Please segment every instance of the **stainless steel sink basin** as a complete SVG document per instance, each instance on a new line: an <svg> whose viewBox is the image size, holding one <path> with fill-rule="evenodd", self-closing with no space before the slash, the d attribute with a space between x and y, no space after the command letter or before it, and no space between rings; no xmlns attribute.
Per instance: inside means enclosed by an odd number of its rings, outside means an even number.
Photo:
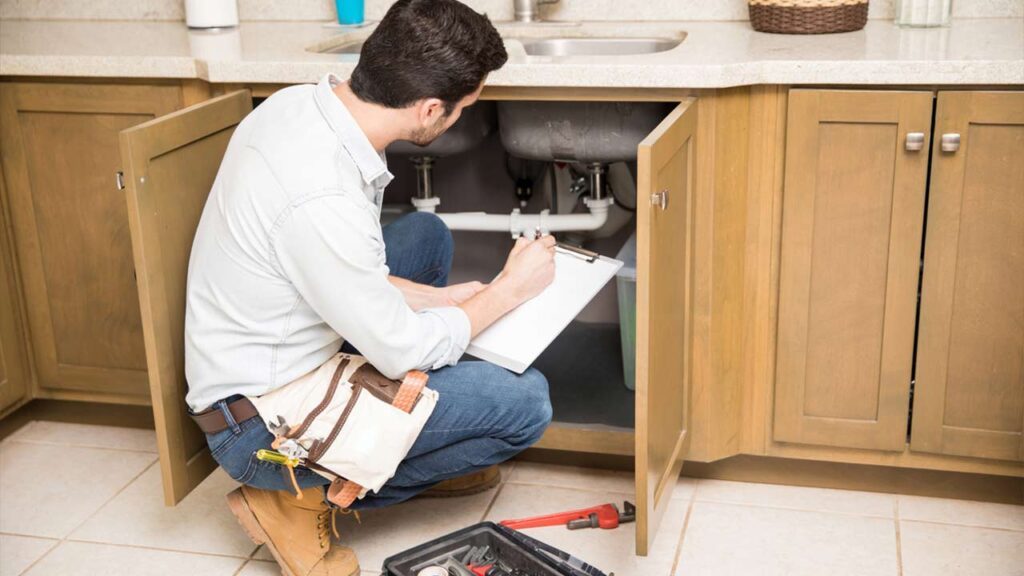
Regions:
<svg viewBox="0 0 1024 576"><path fill-rule="evenodd" d="M420 146L408 141L397 141L388 147L387 153L406 156L427 156L438 158L454 155L475 148L490 134L495 130L497 121L494 102L484 101L464 109L458 121L442 135L426 146Z"/></svg>
<svg viewBox="0 0 1024 576"><path fill-rule="evenodd" d="M680 44L682 40L669 38L525 38L517 40L522 44L527 55L536 56L610 56L648 54L668 51Z"/></svg>
<svg viewBox="0 0 1024 576"><path fill-rule="evenodd" d="M673 104L652 103L501 101L498 105L499 128L503 145L510 155L526 159L548 161L567 161L605 164L636 159L638 143L659 124L672 110Z"/></svg>
<svg viewBox="0 0 1024 576"><path fill-rule="evenodd" d="M668 51L681 44L686 33L674 33L663 36L655 35L642 37L594 36L555 37L547 36L520 36L523 31L509 31L509 35L504 37L507 43L518 43L522 45L527 56L565 57L580 56L617 56L650 54ZM325 54L356 55L360 53L365 38L355 38L336 44L324 46L310 47L311 51Z"/></svg>

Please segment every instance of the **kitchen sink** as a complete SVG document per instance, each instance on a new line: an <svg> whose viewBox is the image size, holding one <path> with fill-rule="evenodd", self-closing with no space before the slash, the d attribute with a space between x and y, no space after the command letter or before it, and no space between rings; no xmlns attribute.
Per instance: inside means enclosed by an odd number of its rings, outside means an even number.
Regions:
<svg viewBox="0 0 1024 576"><path fill-rule="evenodd" d="M668 51L680 44L682 40L669 38L578 38L523 38L517 40L522 44L527 55L534 56L610 56L648 54Z"/></svg>
<svg viewBox="0 0 1024 576"><path fill-rule="evenodd" d="M509 154L524 159L548 161L564 161L605 164L636 159L638 145L672 110L673 104L652 103L521 101L501 101L497 103L499 129L502 143Z"/></svg>
<svg viewBox="0 0 1024 576"><path fill-rule="evenodd" d="M505 23L498 26L511 56L516 53L527 56L553 57L620 56L651 54L669 51L681 44L687 33L665 26L636 25L627 28L613 23L590 23L577 27L569 26L549 27L536 24L516 26ZM315 53L359 56L367 34L362 33L357 36L330 39L307 49Z"/></svg>
<svg viewBox="0 0 1024 576"><path fill-rule="evenodd" d="M495 130L497 122L494 102L482 101L464 109L458 121L439 137L426 146L420 146L408 141L397 141L387 148L388 154L393 154L416 157L428 156L438 158L454 155L478 147L488 135Z"/></svg>

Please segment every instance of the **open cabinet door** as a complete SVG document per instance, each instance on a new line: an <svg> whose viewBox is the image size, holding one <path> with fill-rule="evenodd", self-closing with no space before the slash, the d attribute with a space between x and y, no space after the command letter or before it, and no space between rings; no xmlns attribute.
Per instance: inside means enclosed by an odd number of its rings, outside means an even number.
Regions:
<svg viewBox="0 0 1024 576"><path fill-rule="evenodd" d="M680 473L689 442L691 371L691 337L692 329L694 206L695 191L697 107L695 98L681 103L639 146L637 201L638 229L637 266L636 434L635 461L637 499L636 548L638 555L647 555Z"/></svg>
<svg viewBox="0 0 1024 576"><path fill-rule="evenodd" d="M120 146L126 187L131 237L141 311L149 379L166 505L172 506L179 502L215 468L203 434L189 417L185 401L187 388L184 369L184 329L187 268L194 235L209 192L234 129L253 108L250 92L243 89L152 120L120 132Z"/></svg>

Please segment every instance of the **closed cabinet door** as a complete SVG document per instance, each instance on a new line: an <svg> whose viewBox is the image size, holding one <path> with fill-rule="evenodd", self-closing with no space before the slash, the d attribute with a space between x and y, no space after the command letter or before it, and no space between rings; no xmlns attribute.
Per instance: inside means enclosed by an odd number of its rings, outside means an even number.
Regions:
<svg viewBox="0 0 1024 576"><path fill-rule="evenodd" d="M146 365L124 196L115 187L115 174L120 167L118 131L180 108L180 87L166 86L33 83L4 83L0 85L0 139L3 163L35 365L41 388L72 392L81 398L148 403Z"/></svg>
<svg viewBox="0 0 1024 576"><path fill-rule="evenodd" d="M9 230L3 207L6 203L6 196L2 179L0 177L0 414L28 397L30 392L30 375L27 363L25 342L21 328L21 321L18 305L18 290L11 257L9 241Z"/></svg>
<svg viewBox="0 0 1024 576"><path fill-rule="evenodd" d="M696 166L697 102L691 99L682 103L640 144L638 152L637 251L637 316L635 461L637 513L636 522L636 549L639 556L647 554L673 493L690 440L693 305L694 213ZM675 543L661 543L670 548Z"/></svg>
<svg viewBox="0 0 1024 576"><path fill-rule="evenodd" d="M898 451L905 448L913 353L917 293L933 96L931 92L794 90L789 93L781 250L773 440L777 441Z"/></svg>
<svg viewBox="0 0 1024 576"><path fill-rule="evenodd" d="M186 286L188 263L194 236L205 204L234 129L252 109L251 93L244 90L224 95L123 131L120 136L120 147L125 169L125 180L133 255L138 274L138 306L141 310L159 456L166 504L173 505L179 502L216 467L202 432L189 416L185 399L187 388L184 369Z"/></svg>
<svg viewBox="0 0 1024 576"><path fill-rule="evenodd" d="M1024 92L969 92L939 92L937 104L921 301L921 313L911 439L911 450L993 459L1024 460L1024 241Z"/></svg>

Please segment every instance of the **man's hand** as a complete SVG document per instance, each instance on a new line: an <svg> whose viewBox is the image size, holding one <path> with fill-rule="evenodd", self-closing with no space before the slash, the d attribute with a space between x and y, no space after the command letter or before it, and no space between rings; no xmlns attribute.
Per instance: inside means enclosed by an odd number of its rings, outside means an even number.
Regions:
<svg viewBox="0 0 1024 576"><path fill-rule="evenodd" d="M516 306L534 297L544 290L554 280L554 260L556 241L552 235L547 235L535 240L531 240L521 237L517 240L509 255L504 268L496 282L506 284L510 292L517 301Z"/></svg>
<svg viewBox="0 0 1024 576"><path fill-rule="evenodd" d="M484 289L487 286L479 282L471 282L453 285L441 288L437 288L429 285L419 284L399 277L391 276L388 280L401 291L407 304L415 311L431 308L457 306L468 300Z"/></svg>
<svg viewBox="0 0 1024 576"><path fill-rule="evenodd" d="M474 337L512 309L542 292L554 279L554 260L556 240L551 236L545 236L536 240L518 239L512 249L503 270L492 283L460 305L470 319L471 332Z"/></svg>
<svg viewBox="0 0 1024 576"><path fill-rule="evenodd" d="M441 302L440 306L456 306L468 300L486 288L486 285L480 282L474 281L452 285L439 289Z"/></svg>

